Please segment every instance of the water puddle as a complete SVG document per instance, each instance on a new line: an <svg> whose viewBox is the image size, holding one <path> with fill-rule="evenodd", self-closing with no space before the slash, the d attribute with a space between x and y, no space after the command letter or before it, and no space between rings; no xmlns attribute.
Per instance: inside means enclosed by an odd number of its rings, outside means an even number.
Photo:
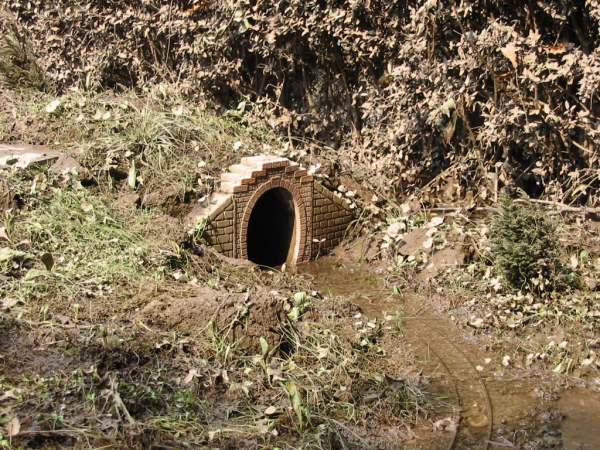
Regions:
<svg viewBox="0 0 600 450"><path fill-rule="evenodd" d="M566 450L596 450L600 449L600 394L583 389L574 389L564 393L558 403L558 408L564 418L561 424L561 428L564 448Z"/></svg>
<svg viewBox="0 0 600 450"><path fill-rule="evenodd" d="M316 288L325 296L341 296L357 305L369 318L379 318L402 309L403 315L403 343L409 345L422 371L429 379L428 390L434 397L447 399L448 408L439 407L436 417L451 424L445 431L432 433L423 429L413 449L480 449L487 450L505 448L561 448L561 440L565 449L600 449L600 395L593 396L587 391L571 391L564 395L558 404L543 399L539 392L551 385L552 381L543 381L534 374L508 377L505 370L497 371L502 355L491 354L465 338L461 330L448 318L434 311L427 299L414 295L396 296L371 267L350 261L331 257L320 259L303 267L302 272L312 278ZM566 418L560 430L548 417L548 412L558 408ZM492 359L496 364L485 365Z"/></svg>

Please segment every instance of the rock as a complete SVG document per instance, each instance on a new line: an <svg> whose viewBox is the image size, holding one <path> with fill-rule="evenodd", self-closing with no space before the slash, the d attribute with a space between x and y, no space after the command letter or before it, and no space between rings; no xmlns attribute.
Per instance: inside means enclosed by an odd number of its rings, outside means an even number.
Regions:
<svg viewBox="0 0 600 450"><path fill-rule="evenodd" d="M134 193L128 193L121 195L113 202L112 206L117 209L123 210L132 209L136 209L140 204L140 197L137 193L133 192Z"/></svg>
<svg viewBox="0 0 600 450"><path fill-rule="evenodd" d="M441 250L434 253L426 267L419 273L418 278L421 280L427 280L433 278L446 269L459 267L464 264L465 259L465 255L462 249L449 247Z"/></svg>
<svg viewBox="0 0 600 450"><path fill-rule="evenodd" d="M23 169L35 165L49 165L59 160L60 154L55 152L50 151L44 147L27 145L12 145L0 144L0 169L7 169L15 167Z"/></svg>
<svg viewBox="0 0 600 450"><path fill-rule="evenodd" d="M50 150L43 146L37 146L21 144L0 144L0 169L18 168L23 169L33 166L50 166L50 171L57 174L74 173L81 173L85 171L80 164L73 158L62 153Z"/></svg>
<svg viewBox="0 0 600 450"><path fill-rule="evenodd" d="M171 204L177 202L180 192L178 186L173 184L151 192L147 192L143 194L142 202L143 206L149 208L162 208Z"/></svg>
<svg viewBox="0 0 600 450"><path fill-rule="evenodd" d="M84 175L87 179L87 171L73 158L69 156L60 154L58 158L52 166L50 167L50 171L56 174L77 174Z"/></svg>
<svg viewBox="0 0 600 450"><path fill-rule="evenodd" d="M423 245L428 239L427 233L428 229L424 228L418 228L409 232L403 239L405 243L399 250L402 255L412 255L420 253L423 249Z"/></svg>

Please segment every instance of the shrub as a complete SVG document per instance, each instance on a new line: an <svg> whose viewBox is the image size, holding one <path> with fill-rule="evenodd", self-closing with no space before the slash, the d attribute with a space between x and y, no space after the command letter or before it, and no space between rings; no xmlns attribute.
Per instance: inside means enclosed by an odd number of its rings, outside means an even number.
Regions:
<svg viewBox="0 0 600 450"><path fill-rule="evenodd" d="M5 85L12 88L21 88L28 87L41 90L47 88L47 83L44 72L35 59L32 48L24 33L20 32L16 23L6 12L0 9L0 86Z"/></svg>
<svg viewBox="0 0 600 450"><path fill-rule="evenodd" d="M559 248L556 230L556 223L549 218L541 209L531 206L523 206L515 202L506 195L502 200L500 213L495 217L491 230L492 254L495 267L514 288L529 290L536 289L541 291L556 288L562 283L561 268L559 257Z"/></svg>

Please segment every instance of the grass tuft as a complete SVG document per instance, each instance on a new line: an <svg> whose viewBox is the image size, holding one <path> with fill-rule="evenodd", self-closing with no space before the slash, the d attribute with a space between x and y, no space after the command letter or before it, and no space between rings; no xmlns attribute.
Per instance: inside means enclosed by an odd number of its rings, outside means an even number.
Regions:
<svg viewBox="0 0 600 450"><path fill-rule="evenodd" d="M47 295L54 292L74 298L80 295L93 296L109 292L122 282L135 282L148 275L151 268L156 266L156 261L151 261L154 255L149 243L144 237L123 220L115 217L101 199L84 190L57 190L51 197L41 200L31 211L26 221L15 221L12 232L15 249L25 253L30 263L24 276L16 279L12 289L22 297ZM148 214L136 210L137 230L141 230Z"/></svg>
<svg viewBox="0 0 600 450"><path fill-rule="evenodd" d="M5 12L0 9L0 84L14 89L21 89L30 88L40 90L46 89L48 85L44 72L37 62L32 48L28 40L25 35L21 33L15 21Z"/></svg>

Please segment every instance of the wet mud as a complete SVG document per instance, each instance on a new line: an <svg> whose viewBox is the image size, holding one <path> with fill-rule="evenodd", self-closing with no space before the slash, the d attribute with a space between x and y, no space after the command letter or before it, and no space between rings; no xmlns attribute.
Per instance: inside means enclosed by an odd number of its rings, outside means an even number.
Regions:
<svg viewBox="0 0 600 450"><path fill-rule="evenodd" d="M558 408L563 417L561 428L563 442L565 450L592 450L600 449L600 393L594 393L585 389L577 388L564 393L558 402Z"/></svg>
<svg viewBox="0 0 600 450"><path fill-rule="evenodd" d="M504 367L501 363L502 356L489 351L484 346L465 335L448 316L436 311L429 299L415 294L395 294L373 266L342 258L329 257L317 260L301 269L324 295L343 297L355 304L370 318L381 318L394 311L402 310L402 325L403 335L399 344L408 345L419 368L428 379L427 390L430 397L437 400L435 414L430 423L415 429L415 439L399 447L409 449L444 449L485 450L511 448L534 449L600 449L600 394L584 389L557 394L562 389L560 380L552 374L547 375Z"/></svg>

